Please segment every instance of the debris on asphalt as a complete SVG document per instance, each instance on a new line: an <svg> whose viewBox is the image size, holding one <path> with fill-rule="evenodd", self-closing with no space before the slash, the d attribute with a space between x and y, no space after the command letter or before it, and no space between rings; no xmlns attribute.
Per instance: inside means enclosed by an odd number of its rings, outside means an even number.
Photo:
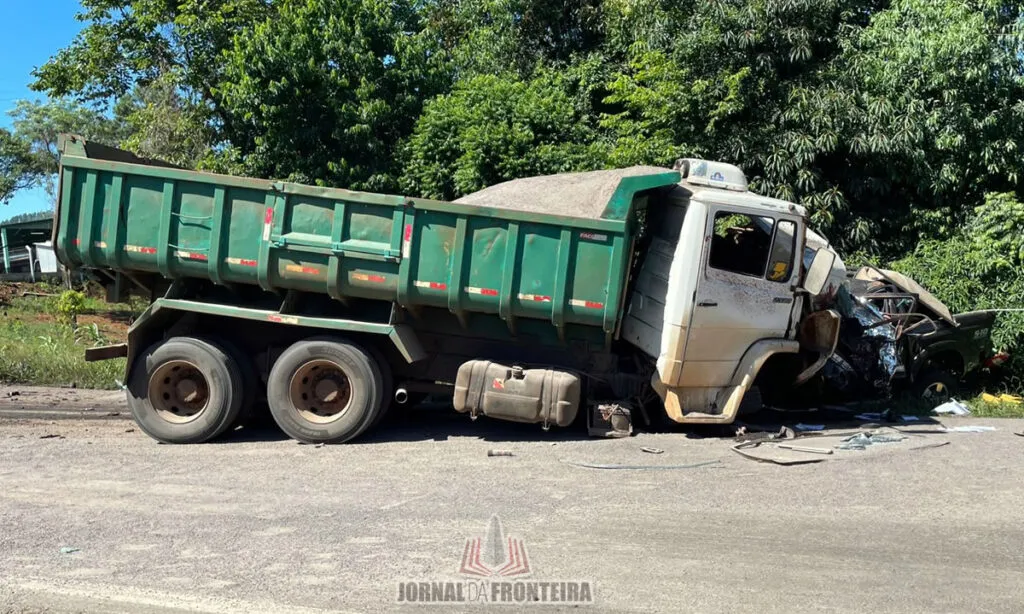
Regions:
<svg viewBox="0 0 1024 614"><path fill-rule="evenodd" d="M104 416L110 417L114 417L119 416L122 414L120 412L112 411L104 414Z"/></svg>
<svg viewBox="0 0 1024 614"><path fill-rule="evenodd" d="M602 404L594 406L588 417L588 434L592 437L622 438L630 436L633 432L631 410L619 404ZM644 417L649 425L649 417Z"/></svg>
<svg viewBox="0 0 1024 614"><path fill-rule="evenodd" d="M60 554L71 554L82 551L81 549L76 547L60 547Z"/></svg>
<svg viewBox="0 0 1024 614"><path fill-rule="evenodd" d="M639 449L643 452L653 454L661 454L665 451L659 448L653 447L642 447Z"/></svg>
<svg viewBox="0 0 1024 614"><path fill-rule="evenodd" d="M800 423L793 428L799 431L825 431L825 425L805 425L804 423Z"/></svg>
<svg viewBox="0 0 1024 614"><path fill-rule="evenodd" d="M865 421L874 422L884 421L886 417L884 412L871 412L867 413L856 414L854 418Z"/></svg>
<svg viewBox="0 0 1024 614"><path fill-rule="evenodd" d="M62 435L58 434L44 434L39 437L39 439L46 439L57 438L62 439L66 438Z"/></svg>
<svg viewBox="0 0 1024 614"><path fill-rule="evenodd" d="M842 450L865 450L868 446L886 443L894 443L902 441L907 437L900 435L893 435L860 433L847 438L836 448Z"/></svg>
<svg viewBox="0 0 1024 614"><path fill-rule="evenodd" d="M796 432L791 428L784 426L777 431L757 430L751 431L752 426L744 425L739 427L736 431L735 439L741 442L762 441L784 439L796 439Z"/></svg>
<svg viewBox="0 0 1024 614"><path fill-rule="evenodd" d="M124 433L130 433L135 432L135 429L133 428L132 428L125 429Z"/></svg>
<svg viewBox="0 0 1024 614"><path fill-rule="evenodd" d="M948 432L973 433L997 431L997 427L991 426L969 425L963 425L965 426L944 427L939 430L942 432Z"/></svg>
<svg viewBox="0 0 1024 614"><path fill-rule="evenodd" d="M1014 434L1018 436L1024 437L1024 431L1020 432L1015 432Z"/></svg>
<svg viewBox="0 0 1024 614"><path fill-rule="evenodd" d="M954 399L946 402L934 408L933 412L940 415L948 414L950 415L963 416L970 415L971 412L969 408L961 402Z"/></svg>
<svg viewBox="0 0 1024 614"><path fill-rule="evenodd" d="M512 451L506 450L490 449L486 452L488 457L513 457L514 453Z"/></svg>
<svg viewBox="0 0 1024 614"><path fill-rule="evenodd" d="M784 458L761 456L753 454L749 451L757 448L767 441L746 441L735 444L731 448L732 450L744 457L759 462L766 462L784 466L806 464L822 462L827 459L818 456L813 457L809 456L794 458Z"/></svg>
<svg viewBox="0 0 1024 614"><path fill-rule="evenodd" d="M722 463L718 460L713 460L690 464L676 465L636 465L614 464L607 464L573 461L562 459L561 462L574 466L583 468L609 470L665 470L690 469L718 465Z"/></svg>
<svg viewBox="0 0 1024 614"><path fill-rule="evenodd" d="M920 421L920 417L919 416L911 415L902 415L901 420L905 422L915 422Z"/></svg>
<svg viewBox="0 0 1024 614"><path fill-rule="evenodd" d="M11 397L20 396L20 391L14 390L16 391L11 391L7 393L6 397Z"/></svg>
<svg viewBox="0 0 1024 614"><path fill-rule="evenodd" d="M833 454L833 450L825 448L802 446L787 444L778 444L779 448L793 451L828 455Z"/></svg>

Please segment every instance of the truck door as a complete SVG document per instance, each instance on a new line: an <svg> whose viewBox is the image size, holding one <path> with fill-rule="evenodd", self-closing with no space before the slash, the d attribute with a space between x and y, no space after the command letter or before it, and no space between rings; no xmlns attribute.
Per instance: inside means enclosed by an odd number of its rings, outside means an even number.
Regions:
<svg viewBox="0 0 1024 614"><path fill-rule="evenodd" d="M799 263L796 259L799 219L777 214L726 206L710 205L708 211L701 270L698 278L680 382L682 387L714 387L727 385L746 350L756 341L767 338L785 338L794 305L793 284L798 281Z"/></svg>

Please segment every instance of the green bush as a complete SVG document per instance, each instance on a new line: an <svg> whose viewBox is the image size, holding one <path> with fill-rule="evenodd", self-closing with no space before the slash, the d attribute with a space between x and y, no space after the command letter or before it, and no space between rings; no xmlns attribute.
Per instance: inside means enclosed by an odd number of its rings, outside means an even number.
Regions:
<svg viewBox="0 0 1024 614"><path fill-rule="evenodd" d="M973 220L957 235L947 240L923 240L912 253L890 265L895 269L911 276L947 304L954 313L986 309L1024 309L1024 206L1011 194L989 194L984 205L977 208ZM1024 390L1024 311L1000 313L993 331L993 341L997 349L1009 351L1011 360L1005 371L1007 375L1006 388L1017 391Z"/></svg>
<svg viewBox="0 0 1024 614"><path fill-rule="evenodd" d="M73 329L77 328L77 317L85 310L86 300L85 294L79 291L73 290L66 290L61 294L56 303L55 310L55 316L59 323L63 325L69 326Z"/></svg>

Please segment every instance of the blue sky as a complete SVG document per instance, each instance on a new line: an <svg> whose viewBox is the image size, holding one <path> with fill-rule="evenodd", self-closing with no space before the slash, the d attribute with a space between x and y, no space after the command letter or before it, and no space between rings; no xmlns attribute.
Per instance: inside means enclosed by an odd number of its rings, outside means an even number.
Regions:
<svg viewBox="0 0 1024 614"><path fill-rule="evenodd" d="M11 121L7 114L17 100L43 98L41 94L29 90L28 85L32 80L31 71L72 41L83 25L74 18L80 8L78 0L0 0L0 22L4 27L0 43L0 126L9 128ZM8 205L0 205L0 221L21 213L44 210L53 206L45 190L39 189L17 194Z"/></svg>

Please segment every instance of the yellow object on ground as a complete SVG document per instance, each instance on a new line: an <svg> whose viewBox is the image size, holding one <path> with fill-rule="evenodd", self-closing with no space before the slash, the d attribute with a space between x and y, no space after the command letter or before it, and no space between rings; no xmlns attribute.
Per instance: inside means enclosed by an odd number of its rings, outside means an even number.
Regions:
<svg viewBox="0 0 1024 614"><path fill-rule="evenodd" d="M1018 396L1007 394L993 395L988 393L984 393L981 395L983 400L989 403L1008 403L1016 405L1024 404L1024 398Z"/></svg>

